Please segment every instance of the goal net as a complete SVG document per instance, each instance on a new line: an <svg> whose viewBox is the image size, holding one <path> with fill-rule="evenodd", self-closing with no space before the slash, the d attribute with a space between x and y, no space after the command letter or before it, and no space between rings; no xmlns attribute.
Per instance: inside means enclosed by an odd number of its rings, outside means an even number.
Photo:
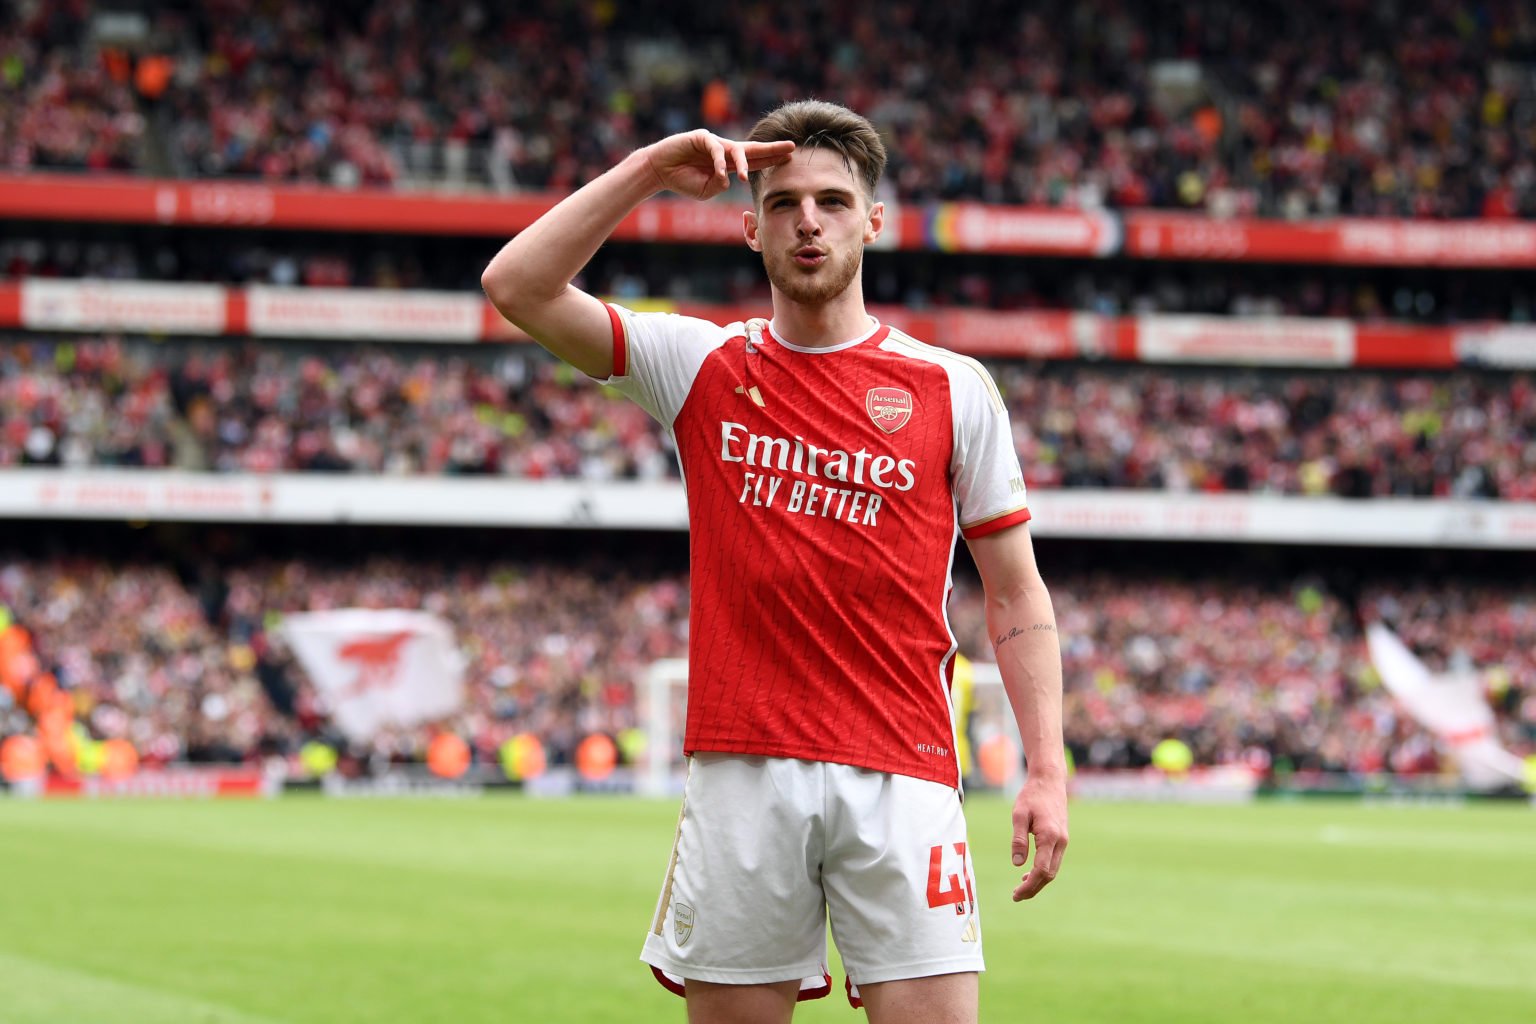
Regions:
<svg viewBox="0 0 1536 1024"><path fill-rule="evenodd" d="M953 695L961 712L970 709L957 724L967 788L1016 792L1023 782L1023 753L1015 720L995 664L976 662L968 664L971 681L965 682L966 663L957 666ZM646 735L645 758L635 778L638 792L650 795L673 795L681 793L686 769L681 747L686 722L687 660L680 657L655 661L647 671L638 706L640 725Z"/></svg>

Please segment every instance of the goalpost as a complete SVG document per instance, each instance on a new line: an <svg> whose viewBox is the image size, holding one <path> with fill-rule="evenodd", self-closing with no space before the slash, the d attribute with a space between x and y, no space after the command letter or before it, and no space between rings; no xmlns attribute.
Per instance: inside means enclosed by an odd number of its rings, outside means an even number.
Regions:
<svg viewBox="0 0 1536 1024"><path fill-rule="evenodd" d="M687 660L680 657L654 661L646 673L637 708L640 726L646 736L645 761L636 778L636 791L651 796L675 795L681 793L686 767L681 748L686 718ZM972 708L968 720L956 726L969 741L971 755L966 782L968 787L1015 794L1024 781L1023 754L1018 729L996 665L974 661L971 665L973 688Z"/></svg>

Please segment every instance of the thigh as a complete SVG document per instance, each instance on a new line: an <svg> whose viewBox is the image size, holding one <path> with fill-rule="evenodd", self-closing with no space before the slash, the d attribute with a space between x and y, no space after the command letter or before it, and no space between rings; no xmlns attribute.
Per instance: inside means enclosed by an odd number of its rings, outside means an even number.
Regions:
<svg viewBox="0 0 1536 1024"><path fill-rule="evenodd" d="M861 989L862 999L870 1024L976 1024L978 1017L978 976L974 971L863 985Z"/></svg>
<svg viewBox="0 0 1536 1024"><path fill-rule="evenodd" d="M674 852L642 958L677 983L684 979L735 985L757 985L799 980L809 992L825 993L825 904L820 882L821 786L805 763L752 757L699 755L691 762Z"/></svg>
<svg viewBox="0 0 1536 1024"><path fill-rule="evenodd" d="M983 970L980 921L975 899L972 866L959 794L951 787L923 780L838 766L837 785L829 787L837 798L828 811L827 854L823 874L834 938L854 986Z"/></svg>
<svg viewBox="0 0 1536 1024"><path fill-rule="evenodd" d="M800 992L796 981L759 985L728 985L690 981L687 992L687 1024L789 1024Z"/></svg>

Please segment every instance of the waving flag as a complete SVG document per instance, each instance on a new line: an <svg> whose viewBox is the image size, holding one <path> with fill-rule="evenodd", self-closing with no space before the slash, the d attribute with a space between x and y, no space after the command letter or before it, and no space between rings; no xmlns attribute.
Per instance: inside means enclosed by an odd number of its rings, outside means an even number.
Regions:
<svg viewBox="0 0 1536 1024"><path fill-rule="evenodd" d="M1524 780L1524 767L1520 759L1499 745L1493 714L1476 679L1469 676L1435 676L1390 629L1379 623L1370 624L1366 632L1371 659L1388 690L1403 704L1416 721L1433 733L1455 760L1467 785L1477 789L1493 789Z"/></svg>
<svg viewBox="0 0 1536 1024"><path fill-rule="evenodd" d="M319 692L325 697L337 726L352 740L365 741L387 726L410 726L446 716L460 708L463 698L463 666L448 624L425 611L345 609L333 611L287 615L281 630Z"/></svg>

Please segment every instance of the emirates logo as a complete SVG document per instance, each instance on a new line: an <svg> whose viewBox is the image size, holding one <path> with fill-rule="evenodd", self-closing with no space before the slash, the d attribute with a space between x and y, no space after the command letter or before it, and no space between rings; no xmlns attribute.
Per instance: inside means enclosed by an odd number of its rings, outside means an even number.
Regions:
<svg viewBox="0 0 1536 1024"><path fill-rule="evenodd" d="M876 426L888 434L896 432L910 420L913 410L913 398L910 392L894 387L877 387L869 390L866 397L866 409Z"/></svg>

